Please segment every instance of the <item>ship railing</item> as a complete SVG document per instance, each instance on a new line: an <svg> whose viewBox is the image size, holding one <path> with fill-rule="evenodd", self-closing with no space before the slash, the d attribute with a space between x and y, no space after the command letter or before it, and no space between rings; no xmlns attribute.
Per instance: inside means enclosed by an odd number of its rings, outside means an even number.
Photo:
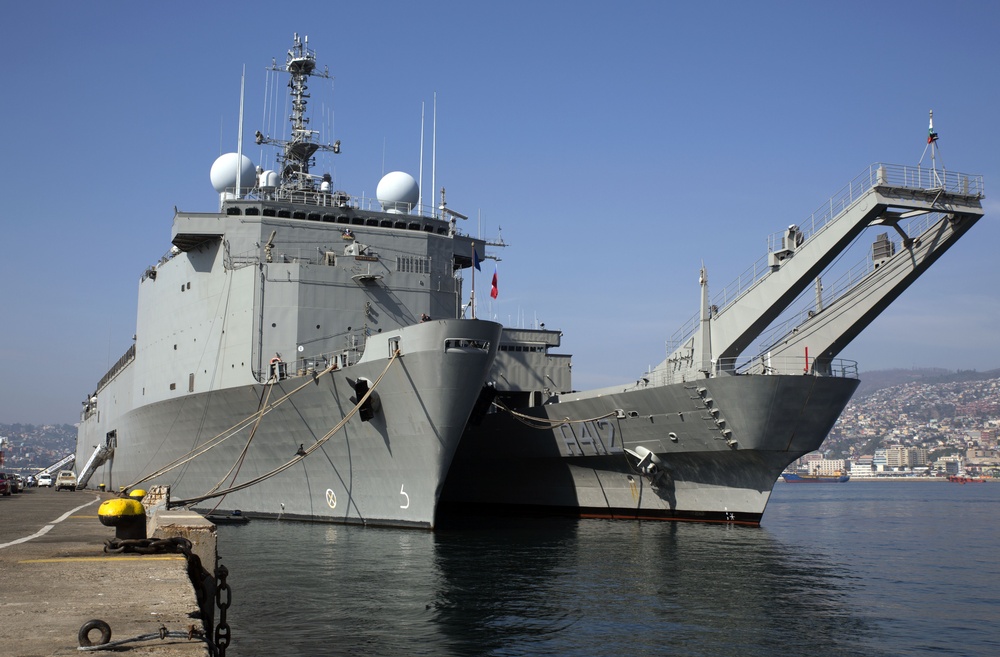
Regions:
<svg viewBox="0 0 1000 657"><path fill-rule="evenodd" d="M141 277L141 283L151 278L154 280L157 274L157 269L164 264L175 257L179 252L176 247L172 247L158 260L156 264L149 266L143 273Z"/></svg>
<svg viewBox="0 0 1000 657"><path fill-rule="evenodd" d="M984 176L916 166L873 163L807 217L796 224L803 238L799 248L842 215L874 187L898 188L931 192L938 191L975 198L984 198ZM772 271L770 264L770 254L782 247L787 230L767 236L767 252L712 298L713 313L719 313L726 309ZM693 335L698 326L700 313L696 313L693 319L685 323L668 341L668 345L680 345Z"/></svg>
<svg viewBox="0 0 1000 657"><path fill-rule="evenodd" d="M751 359L721 359L707 363L702 368L690 364L677 370L671 369L669 361L665 366L644 373L636 384L638 387L671 385L705 378L707 372L711 372L715 376L777 375L804 375L858 379L858 366L856 361L841 359L834 359L817 364L814 358L796 357L789 356L769 357L764 353Z"/></svg>
<svg viewBox="0 0 1000 657"><path fill-rule="evenodd" d="M363 352L363 347L351 347L343 350L326 352L312 356L296 359L289 364L287 371L288 376L304 376L322 372L334 364L338 370L354 365L360 358Z"/></svg>
<svg viewBox="0 0 1000 657"><path fill-rule="evenodd" d="M99 391L108 383L130 363L135 359L136 348L134 342L118 360L100 380L97 386L97 391Z"/></svg>
<svg viewBox="0 0 1000 657"><path fill-rule="evenodd" d="M804 354L802 357L785 356L779 357L770 357L765 354L761 354L737 366L734 371L739 375L760 375L797 374L856 379L858 378L858 365L856 361L843 359L834 359L817 363L815 358L810 358Z"/></svg>
<svg viewBox="0 0 1000 657"><path fill-rule="evenodd" d="M243 255L231 257L226 264L229 270L237 270L249 266L253 266L259 264L261 258L255 253L251 255Z"/></svg>
<svg viewBox="0 0 1000 657"><path fill-rule="evenodd" d="M374 333L368 327L330 336L330 340L343 339L343 348L316 353L292 360L281 362L279 370L280 379L290 376L303 376L321 372L334 364L339 370L356 364L361 358L364 352L368 338ZM256 373L259 381L265 381L274 373L269 370Z"/></svg>
<svg viewBox="0 0 1000 657"><path fill-rule="evenodd" d="M243 193L238 194L235 186L227 188L223 191L223 197L229 200L246 201L276 201L291 204L333 209L338 208L376 212L390 212L389 208L376 198L351 195L341 191L333 191L329 192L306 188L243 188ZM414 216L446 220L445 213L431 205L423 204L410 204L396 203L401 217Z"/></svg>
<svg viewBox="0 0 1000 657"><path fill-rule="evenodd" d="M238 254L232 254L230 251L230 245L228 240L223 240L224 252L224 267L228 270L235 270L259 264L261 258L260 253L261 249L257 248L251 249Z"/></svg>

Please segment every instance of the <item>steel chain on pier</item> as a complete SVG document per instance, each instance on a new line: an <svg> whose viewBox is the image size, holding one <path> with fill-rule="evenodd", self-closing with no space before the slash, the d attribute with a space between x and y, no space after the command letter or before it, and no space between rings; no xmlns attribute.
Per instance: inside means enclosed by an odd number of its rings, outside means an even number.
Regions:
<svg viewBox="0 0 1000 657"><path fill-rule="evenodd" d="M113 538L105 541L104 552L138 553L143 554L183 553L190 565L193 556L191 540L181 537L173 537L164 539L124 539ZM231 640L231 629L227 621L227 611L231 604L231 589L227 582L228 570L225 565L219 564L215 571L215 604L219 610L219 623L215 626L214 642L208 641L203 633L192 634L206 639L213 655L224 657ZM151 635L127 640L131 641L155 638ZM107 649L111 644L103 646ZM110 629L107 636L110 638ZM180 636L172 633L171 636ZM90 648L95 650L100 648Z"/></svg>
<svg viewBox="0 0 1000 657"><path fill-rule="evenodd" d="M105 541L104 552L114 552L147 554L182 553L189 561L192 554L192 542L184 537L172 537L163 539L125 539L113 538Z"/></svg>
<svg viewBox="0 0 1000 657"><path fill-rule="evenodd" d="M215 630L215 644L217 655L225 657L226 651L231 639L231 631L226 618L228 609L231 604L231 590L226 581L228 574L228 570L225 566L220 564L216 569L217 584L216 589L216 604L219 609L219 622Z"/></svg>

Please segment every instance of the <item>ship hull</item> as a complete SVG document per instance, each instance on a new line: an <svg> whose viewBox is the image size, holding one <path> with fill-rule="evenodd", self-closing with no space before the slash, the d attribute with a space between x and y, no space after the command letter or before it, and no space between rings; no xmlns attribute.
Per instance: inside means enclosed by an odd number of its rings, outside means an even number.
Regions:
<svg viewBox="0 0 1000 657"><path fill-rule="evenodd" d="M307 449L323 438L353 410L359 398L353 385L361 377L373 382L385 371L377 387L377 409L370 421L362 421L357 413L311 454L285 471L248 488L193 504L195 509L241 510L245 515L406 527L432 527L442 482L495 355L500 325L481 321L447 320L405 328L399 332L400 356L389 365L389 358L377 358L328 373L289 377L270 386L255 384L195 394L132 409L115 416L114 400L124 387L135 385L126 369L99 394L98 412L80 424L76 461L82 464L110 430L115 432L117 445L112 459L99 467L90 481L91 488L103 483L106 487L169 485L173 502L204 495L222 482L221 489L255 479L291 461L302 447ZM245 428L184 465L147 481L144 477L224 434L242 421ZM492 348L444 348L450 339L473 340ZM260 410L288 395L287 399L261 416L255 432L253 428ZM408 343L428 346L408 350Z"/></svg>
<svg viewBox="0 0 1000 657"><path fill-rule="evenodd" d="M857 379L778 375L721 377L692 383L622 389L560 397L559 402L519 411L531 417L555 422L552 428L538 429L538 421L523 422L509 413L492 413L467 433L455 457L442 496L442 509L453 512L489 509L521 513L564 514L586 517L733 522L758 525L777 477L790 462L819 447L858 386ZM637 461L648 449L660 463L653 471Z"/></svg>

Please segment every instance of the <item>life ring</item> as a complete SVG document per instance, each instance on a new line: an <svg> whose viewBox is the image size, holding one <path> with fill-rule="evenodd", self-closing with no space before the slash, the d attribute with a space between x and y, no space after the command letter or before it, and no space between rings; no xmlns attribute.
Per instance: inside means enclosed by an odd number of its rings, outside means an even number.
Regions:
<svg viewBox="0 0 1000 657"><path fill-rule="evenodd" d="M112 635L110 626L107 622L97 619L93 619L86 622L80 629L78 635L78 642L81 647L87 647L95 645L103 645L109 643ZM90 641L89 633L95 629L99 629L101 633L100 640L95 644Z"/></svg>
<svg viewBox="0 0 1000 657"><path fill-rule="evenodd" d="M281 363L282 361L280 357L276 356L270 360L270 364L273 365L278 364L276 363Z"/></svg>

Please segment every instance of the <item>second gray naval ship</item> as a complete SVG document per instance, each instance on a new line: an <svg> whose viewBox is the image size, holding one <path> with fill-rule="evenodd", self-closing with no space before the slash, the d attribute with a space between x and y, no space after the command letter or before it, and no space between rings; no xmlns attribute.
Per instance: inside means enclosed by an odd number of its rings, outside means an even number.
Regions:
<svg viewBox="0 0 1000 657"><path fill-rule="evenodd" d="M428 213L418 205L419 191L413 177L401 172L388 173L378 185L378 201L333 190L331 176L312 173L316 152L340 152L340 142L322 143L306 117L309 78L329 76L316 68L315 54L297 34L284 64L271 69L289 78L291 137L284 141L257 133L257 143L279 147L276 170L260 170L240 151L219 157L210 174L221 203L216 212L175 212L169 253L141 274L135 342L84 401L76 455L81 485L117 487L170 485L172 503L241 511L246 514L396 526L433 527L441 487L463 431L483 388L499 343L500 324L462 317L462 274L485 245L457 230L456 214L443 206Z"/></svg>
<svg viewBox="0 0 1000 657"><path fill-rule="evenodd" d="M740 277L710 300L706 269L700 272L701 310L670 340L663 362L626 384L581 392L572 390L570 356L551 351L560 345L561 331L505 328L491 375L495 400L492 412L475 420L460 444L442 496L442 509L571 515L589 517L710 521L758 525L777 478L792 461L819 448L858 386L857 363L836 358L841 350L982 217L983 177L938 169L934 157L937 141L932 114L928 138L932 167L872 164L807 218L768 238L766 253ZM850 246L872 232L876 234L860 263L844 271L837 267Z"/></svg>

